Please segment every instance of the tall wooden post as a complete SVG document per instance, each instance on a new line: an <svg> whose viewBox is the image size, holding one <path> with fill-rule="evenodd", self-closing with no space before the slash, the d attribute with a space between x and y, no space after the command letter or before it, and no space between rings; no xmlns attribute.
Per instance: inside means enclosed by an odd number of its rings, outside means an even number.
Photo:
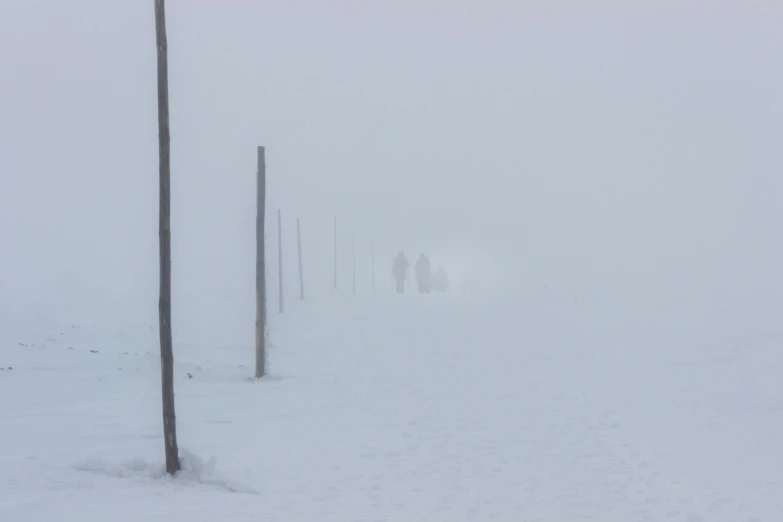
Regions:
<svg viewBox="0 0 783 522"><path fill-rule="evenodd" d="M167 63L167 44L164 0L155 0L156 39L157 57L159 152L159 232L160 268L159 320L162 388L162 405L166 467L167 473L174 474L180 470L177 439L173 381L173 360L171 310L171 259L170 236L170 141Z"/></svg>
<svg viewBox="0 0 783 522"><path fill-rule="evenodd" d="M283 265L282 242L281 210L278 208L278 253L279 275L279 313L284 313L284 304L283 281Z"/></svg>
<svg viewBox="0 0 783 522"><path fill-rule="evenodd" d="M338 260L337 253L337 218L335 215L334 222L334 287L336 290L338 281L337 258Z"/></svg>
<svg viewBox="0 0 783 522"><path fill-rule="evenodd" d="M257 208L256 231L256 313L255 332L256 361L255 372L255 378L264 377L266 360L265 343L266 308L266 278L265 255L265 160L265 150L264 146L257 146Z"/></svg>
<svg viewBox="0 0 783 522"><path fill-rule="evenodd" d="M300 220L301 219L297 218L297 239L298 261L299 274L300 290L300 299L304 300L305 296L303 276L303 265L302 252L301 241Z"/></svg>
<svg viewBox="0 0 783 522"><path fill-rule="evenodd" d="M355 247L355 235L352 238L352 291L354 295L356 292L356 270Z"/></svg>

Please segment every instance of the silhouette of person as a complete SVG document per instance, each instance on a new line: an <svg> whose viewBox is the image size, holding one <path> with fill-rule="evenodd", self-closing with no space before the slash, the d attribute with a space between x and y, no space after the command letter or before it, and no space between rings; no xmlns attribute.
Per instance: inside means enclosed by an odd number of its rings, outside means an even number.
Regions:
<svg viewBox="0 0 783 522"><path fill-rule="evenodd" d="M430 293L431 289L431 266L429 258L423 253L422 253L416 263L415 267L418 290L421 293Z"/></svg>
<svg viewBox="0 0 783 522"><path fill-rule="evenodd" d="M407 271L409 267L409 262L405 257L403 251L399 251L398 255L394 260L392 268L392 273L396 282L397 294L403 294L405 289L405 284L407 276Z"/></svg>

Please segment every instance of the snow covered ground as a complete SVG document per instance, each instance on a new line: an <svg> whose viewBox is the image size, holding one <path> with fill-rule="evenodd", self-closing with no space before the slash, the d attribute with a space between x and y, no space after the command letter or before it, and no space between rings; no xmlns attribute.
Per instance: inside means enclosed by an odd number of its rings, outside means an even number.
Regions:
<svg viewBox="0 0 783 522"><path fill-rule="evenodd" d="M778 299L762 295L619 294L531 288L514 298L445 295L357 297L335 296L304 302L290 301L285 316L271 312L270 378L252 382L253 299L178 299L174 314L178 432L185 470L176 480L164 477L156 303L128 303L87 307L22 305L4 300L0 328L0 522L175 521L588 521L777 522L783 519L783 307Z"/></svg>

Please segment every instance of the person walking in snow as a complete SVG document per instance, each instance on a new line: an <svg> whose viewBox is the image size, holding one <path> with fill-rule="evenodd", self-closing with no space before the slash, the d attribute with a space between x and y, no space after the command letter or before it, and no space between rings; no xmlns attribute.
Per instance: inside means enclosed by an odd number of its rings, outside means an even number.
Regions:
<svg viewBox="0 0 783 522"><path fill-rule="evenodd" d="M448 292L449 286L449 281L448 276L443 267L439 266L432 278L433 288L435 291L442 292Z"/></svg>
<svg viewBox="0 0 783 522"><path fill-rule="evenodd" d="M421 293L430 293L431 283L431 267L429 258L422 253L417 261L415 267L418 290Z"/></svg>
<svg viewBox="0 0 783 522"><path fill-rule="evenodd" d="M409 263L405 257L403 251L400 251L394 260L392 270L392 274L396 282L397 294L404 294L405 285Z"/></svg>

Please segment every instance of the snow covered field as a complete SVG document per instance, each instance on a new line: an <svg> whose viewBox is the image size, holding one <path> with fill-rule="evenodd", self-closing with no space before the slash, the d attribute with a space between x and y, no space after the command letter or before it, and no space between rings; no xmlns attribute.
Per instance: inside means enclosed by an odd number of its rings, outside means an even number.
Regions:
<svg viewBox="0 0 783 522"><path fill-rule="evenodd" d="M270 378L252 382L252 299L186 300L175 302L174 326L178 431L185 472L176 479L164 478L157 323L155 302L83 308L3 304L0 328L0 522L181 521L585 521L773 522L783 520L783 378L781 301L762 295L665 296L607 294L532 288L513 299L448 295L356 297L336 296L304 302L289 301L286 315L271 314Z"/></svg>

